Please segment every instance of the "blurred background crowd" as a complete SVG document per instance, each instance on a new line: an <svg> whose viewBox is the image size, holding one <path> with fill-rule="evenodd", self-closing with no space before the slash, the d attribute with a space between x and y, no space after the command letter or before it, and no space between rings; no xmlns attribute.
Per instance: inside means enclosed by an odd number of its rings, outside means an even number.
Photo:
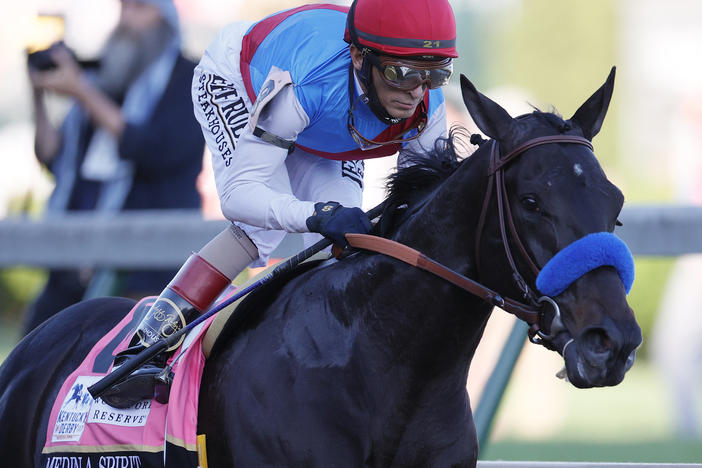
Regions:
<svg viewBox="0 0 702 468"><path fill-rule="evenodd" d="M702 3L696 0L592 0L586 3L574 0L452 0L458 27L458 51L454 79L446 92L450 110L449 121L472 127L460 98L457 75L464 72L479 88L516 115L531 111L531 105L567 116L604 81L611 66L617 65L615 93L602 131L595 141L595 151L610 179L623 190L628 203L702 204L702 63L697 52L702 41ZM701 301L696 298L702 290L702 263L695 255L676 258L637 257L636 282L629 298L645 336L636 364L621 385L610 389L576 390L553 377L562 365L555 354L527 345L517 366L483 458L603 460L616 461L702 461L700 442L702 423L700 372ZM107 46L119 51L113 33L123 7L119 0L30 0L4 3L0 8L0 218L39 217L52 213L59 186L58 169L35 146L37 99L44 99L46 123L56 130L71 120L71 91L37 96L28 73L26 50L60 37L85 65L100 59ZM91 180L83 188L92 210L138 208L196 208L212 219L220 216L205 144L195 135L180 173L168 174L171 192L189 193L169 206L152 193L135 194L140 179L152 190L155 178L136 150L131 167L113 167L112 171L129 171L132 183L116 205L90 164L81 164L81 176ZM170 19L179 31L182 62L169 62L161 56L172 36L151 36L145 44L163 43L151 55L154 62L162 58L169 73L188 72L221 27L234 20L254 20L302 2L290 0L174 0L179 19ZM28 315L53 279L60 293L76 286L78 298L88 287L83 272L58 272L10 265L0 271L0 360L13 347L26 325ZM480 385L489 371L503 332L511 324L505 314L495 313L480 350L486 357L474 360L470 390L474 402L480 397ZM389 158L367 162L365 207L374 206L383 196L383 179L394 163ZM129 106L130 92L138 86L135 82L111 91L117 109L139 121ZM122 294L158 293L165 282L147 289L148 279L125 280ZM110 144L110 134L103 138L91 127L77 141L87 155L91 145ZM158 110L169 90L165 84L152 95L152 107ZM116 125L116 135L130 135L140 142L138 127ZM62 26L40 18L41 14L62 18ZM80 209L69 202L62 209ZM165 132L169 141L177 135ZM182 91L189 97L189 84ZM166 180L159 168L158 179Z"/></svg>

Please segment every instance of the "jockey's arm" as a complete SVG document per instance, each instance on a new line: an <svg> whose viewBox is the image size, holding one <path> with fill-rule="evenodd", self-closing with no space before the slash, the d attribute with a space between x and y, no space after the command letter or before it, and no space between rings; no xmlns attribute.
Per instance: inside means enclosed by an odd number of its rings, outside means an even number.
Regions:
<svg viewBox="0 0 702 468"><path fill-rule="evenodd" d="M212 116L196 103L195 114L203 129L208 146L213 153L213 169L223 214L230 220L268 229L283 230L290 232L309 232L305 220L314 213L314 201L300 201L291 194L277 192L270 187L270 183L274 178L287 177L285 165L288 149L255 135L249 123L242 129L231 154L219 150L222 143L212 131ZM309 123L309 119L296 97L292 85L287 85L261 110L256 126L271 136L293 143L298 135Z"/></svg>
<svg viewBox="0 0 702 468"><path fill-rule="evenodd" d="M445 138L447 135L447 125L446 104L444 100L432 114L428 120L426 129L422 133L419 138L412 140L403 146L398 155L397 165L398 169L409 165L408 156L413 155L425 154L434 147L435 141L439 138Z"/></svg>
<svg viewBox="0 0 702 468"><path fill-rule="evenodd" d="M291 194L279 193L269 187L268 182L275 177L288 177L284 166L288 150L267 141L253 134L251 126L247 125L239 139L230 167L223 173L218 174L217 182L223 213L230 219L269 229L280 229L290 232L307 232L306 219L314 213L314 201L300 201ZM309 124L309 120L294 94L292 85L288 85L262 110L256 126L271 135L293 143L301 131Z"/></svg>

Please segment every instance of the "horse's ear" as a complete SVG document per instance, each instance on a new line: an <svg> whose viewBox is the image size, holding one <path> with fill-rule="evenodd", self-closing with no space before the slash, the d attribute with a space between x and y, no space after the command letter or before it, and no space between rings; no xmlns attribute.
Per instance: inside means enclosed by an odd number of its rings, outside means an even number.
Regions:
<svg viewBox="0 0 702 468"><path fill-rule="evenodd" d="M465 75L461 74L461 87L463 99L467 109L471 117L479 129L488 136L502 142L509 142L515 136L516 130L516 126L512 117L499 105L478 91L475 87Z"/></svg>
<svg viewBox="0 0 702 468"><path fill-rule="evenodd" d="M616 67L613 66L605 82L588 100L583 103L570 120L583 130L583 136L591 141L600 130L609 106L614 86L614 82Z"/></svg>

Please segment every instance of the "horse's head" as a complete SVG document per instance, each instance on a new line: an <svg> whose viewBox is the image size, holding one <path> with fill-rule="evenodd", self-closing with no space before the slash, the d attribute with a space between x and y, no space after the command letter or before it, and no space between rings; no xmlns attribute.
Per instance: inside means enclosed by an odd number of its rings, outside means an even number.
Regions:
<svg viewBox="0 0 702 468"><path fill-rule="evenodd" d="M533 327L535 340L563 354L569 380L577 387L617 385L633 363L635 351L642 341L641 332L626 298L633 276L633 261L627 247L612 234L624 199L621 191L607 179L592 151L590 141L600 130L612 94L614 79L614 68L605 83L567 121L552 113L537 112L513 118L500 106L479 92L465 76L460 77L465 105L479 129L494 140L482 145L481 152L492 152L488 171L492 179L483 208L476 246L478 275L481 281L505 294L527 299L548 296L553 302L542 299L548 306L540 324ZM504 270L496 265L513 269L513 278L505 279Z"/></svg>

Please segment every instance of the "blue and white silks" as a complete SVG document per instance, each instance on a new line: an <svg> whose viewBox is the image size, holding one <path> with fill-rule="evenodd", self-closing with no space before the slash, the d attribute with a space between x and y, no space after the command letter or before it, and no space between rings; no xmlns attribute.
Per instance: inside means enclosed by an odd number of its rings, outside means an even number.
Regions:
<svg viewBox="0 0 702 468"><path fill-rule="evenodd" d="M634 262L632 254L624 242L615 235L608 232L590 233L567 246L556 254L543 268L536 279L536 286L541 293L548 296L557 296L567 289L573 282L590 271L602 266L611 266L616 269L628 295L634 280Z"/></svg>

